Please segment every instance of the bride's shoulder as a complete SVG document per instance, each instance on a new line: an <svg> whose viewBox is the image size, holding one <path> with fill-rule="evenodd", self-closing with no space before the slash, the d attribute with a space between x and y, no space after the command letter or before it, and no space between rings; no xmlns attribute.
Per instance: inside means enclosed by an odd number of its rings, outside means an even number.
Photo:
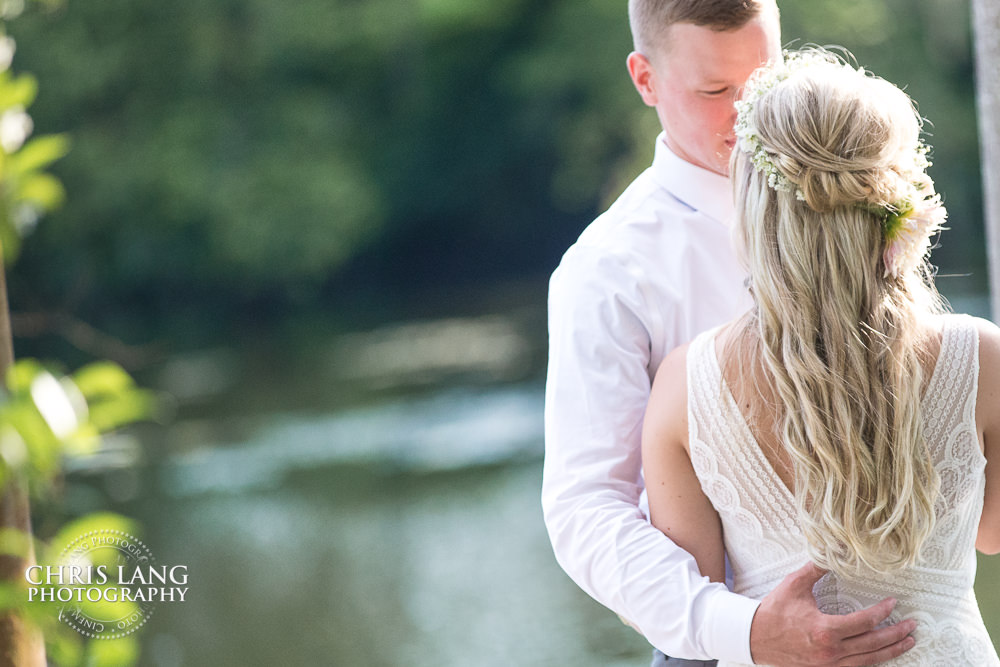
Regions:
<svg viewBox="0 0 1000 667"><path fill-rule="evenodd" d="M652 385L644 418L642 434L644 460L650 455L649 447L660 447L665 443L681 445L686 442L687 426L687 380L686 376L688 343L676 348L665 357L658 368Z"/></svg>
<svg viewBox="0 0 1000 667"><path fill-rule="evenodd" d="M920 327L929 333L936 333L939 339L945 328L974 328L982 344L984 341L987 345L996 344L1000 339L1000 328L989 320L971 315L959 313L944 313L940 314L929 314L921 317L918 321Z"/></svg>
<svg viewBox="0 0 1000 667"><path fill-rule="evenodd" d="M659 385L675 386L686 382L687 355L690 347L690 343L685 343L675 348L664 357L656 371L653 386L654 390Z"/></svg>
<svg viewBox="0 0 1000 667"><path fill-rule="evenodd" d="M981 351L991 352L1000 350L1000 328L990 320L984 318L966 314L947 313L930 316L926 321L939 331L950 325L954 328L973 328L976 332L980 341L979 346Z"/></svg>
<svg viewBox="0 0 1000 667"><path fill-rule="evenodd" d="M942 317L949 318L953 321L960 320L962 325L975 328L978 338L979 391L980 397L1000 398L1000 328L988 319L966 315L947 315Z"/></svg>
<svg viewBox="0 0 1000 667"><path fill-rule="evenodd" d="M686 379L689 354L694 347L696 354L706 354L712 347L712 343L722 339L731 325L727 324L702 332L689 342L677 346L665 356L656 370L654 382L654 387L658 384L667 384L674 386L683 383Z"/></svg>
<svg viewBox="0 0 1000 667"><path fill-rule="evenodd" d="M970 317L977 330L979 341L980 363L981 369L1000 369L1000 327L990 321L983 318L974 317Z"/></svg>
<svg viewBox="0 0 1000 667"><path fill-rule="evenodd" d="M1000 402L1000 328L990 321L980 318L974 318L979 338L979 367L976 406L976 421L985 438L995 438L1000 429L1000 412L995 408Z"/></svg>

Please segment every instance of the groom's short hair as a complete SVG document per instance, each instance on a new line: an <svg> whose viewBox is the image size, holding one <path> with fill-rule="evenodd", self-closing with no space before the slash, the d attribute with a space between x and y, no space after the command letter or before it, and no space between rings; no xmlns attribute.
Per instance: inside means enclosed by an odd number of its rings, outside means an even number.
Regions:
<svg viewBox="0 0 1000 667"><path fill-rule="evenodd" d="M655 50L666 46L667 29L675 23L689 23L719 31L734 30L740 28L757 16L765 6L774 5L774 0L628 0L629 19L635 50L648 56Z"/></svg>

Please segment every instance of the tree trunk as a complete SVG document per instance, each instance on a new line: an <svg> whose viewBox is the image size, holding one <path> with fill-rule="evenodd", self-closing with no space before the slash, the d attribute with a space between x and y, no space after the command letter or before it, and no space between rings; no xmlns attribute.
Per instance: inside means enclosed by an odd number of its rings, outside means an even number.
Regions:
<svg viewBox="0 0 1000 667"><path fill-rule="evenodd" d="M16 613L0 614L0 667L46 667L44 641L40 631L27 625ZM0 528L20 530L30 537L31 531L27 485L21 479L13 477L7 481L0 497ZM4 266L0 252L0 378L4 378L13 361L13 346ZM22 584L26 567L36 561L30 539L28 539L29 551L22 557L0 554L0 582Z"/></svg>
<svg viewBox="0 0 1000 667"><path fill-rule="evenodd" d="M995 0L972 0L976 52L977 94L981 155L984 208L990 283L990 300L993 320L1000 318L1000 4Z"/></svg>

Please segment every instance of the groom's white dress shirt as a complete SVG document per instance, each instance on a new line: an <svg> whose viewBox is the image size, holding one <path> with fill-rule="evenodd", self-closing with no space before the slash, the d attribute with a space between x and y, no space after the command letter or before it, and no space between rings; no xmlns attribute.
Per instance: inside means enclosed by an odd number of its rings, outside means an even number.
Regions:
<svg viewBox="0 0 1000 667"><path fill-rule="evenodd" d="M742 269L731 243L732 195L729 179L687 163L672 153L661 135L657 140L654 161L601 217L597 218L566 253L549 284L549 358L545 412L545 457L542 502L546 524L558 562L582 589L632 623L656 647L675 657L752 662L749 645L750 625L758 604L700 576L694 559L647 522L639 445L644 412L654 374L665 354L699 334L738 315L750 306Z"/></svg>

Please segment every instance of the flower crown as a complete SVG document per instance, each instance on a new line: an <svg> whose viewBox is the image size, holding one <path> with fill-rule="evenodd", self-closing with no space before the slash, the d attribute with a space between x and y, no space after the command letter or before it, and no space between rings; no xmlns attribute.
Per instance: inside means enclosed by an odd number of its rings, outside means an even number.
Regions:
<svg viewBox="0 0 1000 667"><path fill-rule="evenodd" d="M880 206L860 205L869 210L880 220L886 245L883 253L884 277L898 278L914 270L926 255L930 246L930 236L941 229L947 215L939 194L934 193L932 182L925 172L931 164L927 157L929 149L922 141L918 141L913 154L913 162L911 174L915 175L909 194L900 201ZM818 65L838 66L855 71L850 65L840 61L834 54L816 49L794 52L785 51L783 61L769 64L755 71L745 85L742 98L735 102L737 113L735 129L739 149L750 157L751 162L757 171L767 175L767 185L775 191L794 193L797 200L806 201L802 190L779 169L772 154L764 146L752 119L752 112L758 102L765 94L794 73L806 68Z"/></svg>

